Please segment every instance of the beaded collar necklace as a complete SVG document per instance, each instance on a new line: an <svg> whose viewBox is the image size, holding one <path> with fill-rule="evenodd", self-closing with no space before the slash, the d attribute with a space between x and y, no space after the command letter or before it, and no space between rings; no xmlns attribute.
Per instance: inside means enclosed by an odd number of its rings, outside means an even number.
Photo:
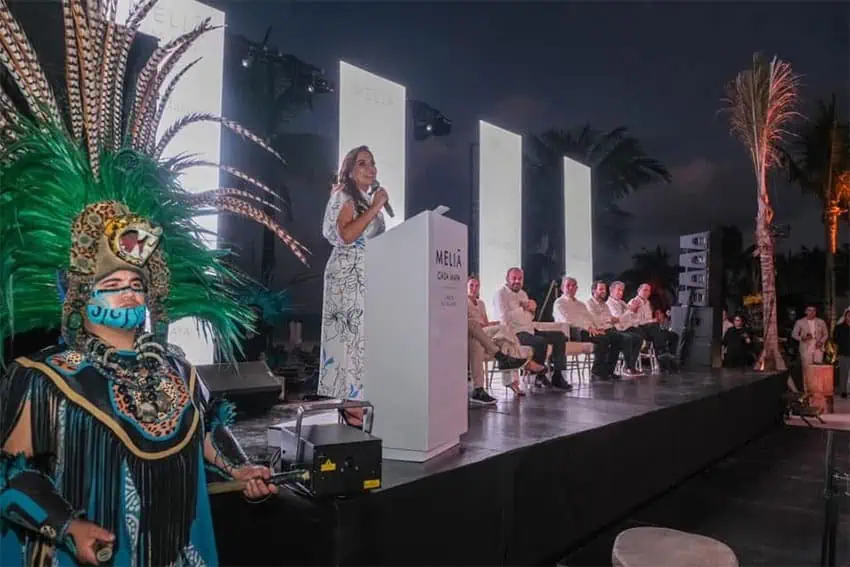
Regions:
<svg viewBox="0 0 850 567"><path fill-rule="evenodd" d="M134 417L143 423L151 423L156 421L158 417L169 412L175 402L174 396L167 393L168 371L169 365L165 358L165 348L153 340L154 334L143 334L134 343L133 351L121 351L105 344L97 337L90 338L86 344L86 357L92 365L108 379L115 383L119 395L123 397L127 407Z"/></svg>

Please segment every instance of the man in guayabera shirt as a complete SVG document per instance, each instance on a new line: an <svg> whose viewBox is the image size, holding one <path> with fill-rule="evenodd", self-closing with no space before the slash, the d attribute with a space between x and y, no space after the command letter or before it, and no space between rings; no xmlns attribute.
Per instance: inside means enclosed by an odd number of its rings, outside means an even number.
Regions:
<svg viewBox="0 0 850 567"><path fill-rule="evenodd" d="M591 370L591 380L610 380L614 375L614 371L619 353L618 347L614 344L615 338L604 329L599 327L599 323L590 311L587 305L576 298L578 287L576 279L568 276L563 279L562 289L563 293L553 304L553 318L556 322L569 324L572 340L583 342L592 342L594 346L594 355Z"/></svg>
<svg viewBox="0 0 850 567"><path fill-rule="evenodd" d="M633 377L643 374L636 370L636 362L643 340L641 336L616 327L620 322L620 317L614 314L607 303L608 287L604 281L598 281L593 284L592 296L586 302L588 309L597 321L597 327L602 329L611 336L613 347L623 354L625 367L622 372L623 377ZM626 316L627 323L630 317Z"/></svg>
<svg viewBox="0 0 850 567"><path fill-rule="evenodd" d="M661 326L656 317L650 301L652 290L651 284L644 283L639 286L637 295L628 303L628 310L632 313L634 327L633 331L641 335L643 339L652 343L657 357L661 360L674 357L678 339L677 334Z"/></svg>
<svg viewBox="0 0 850 567"><path fill-rule="evenodd" d="M569 391L573 388L564 378L563 371L566 367L566 337L563 333L554 331L535 331L533 324L534 315L537 306L535 301L530 299L523 289L524 273L519 267L513 267L506 272L506 282L497 292L493 302L495 317L515 333L520 344L533 347L533 362L545 366L548 345L552 345L552 357L553 371L551 383L546 377L545 371L536 375L536 385L541 387L552 386Z"/></svg>
<svg viewBox="0 0 850 567"><path fill-rule="evenodd" d="M625 288L625 284L620 281L611 282L610 289L610 294L606 302L606 304L612 314L618 320L614 323L614 327L621 332L630 334L637 343L636 351L627 354L624 351L625 365L634 372L636 365L642 343L644 339L643 334L636 328L636 322L638 318L637 314L630 309L627 303L623 300Z"/></svg>

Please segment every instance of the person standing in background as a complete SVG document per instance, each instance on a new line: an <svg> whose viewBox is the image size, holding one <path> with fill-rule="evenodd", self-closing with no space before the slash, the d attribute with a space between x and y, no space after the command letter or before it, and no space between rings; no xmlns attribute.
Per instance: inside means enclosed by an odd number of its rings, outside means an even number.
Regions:
<svg viewBox="0 0 850 567"><path fill-rule="evenodd" d="M839 368L836 388L839 392L842 398L847 398L847 391L848 377L850 377L850 307L845 309L840 320L833 330L833 339L837 349Z"/></svg>
<svg viewBox="0 0 850 567"><path fill-rule="evenodd" d="M796 322L792 331L791 336L794 340L798 341L800 345L800 349L801 363L804 367L809 365L822 363L824 353L823 349L826 341L829 335L825 322L821 319L817 317L817 310L815 306L810 305L805 308L805 316Z"/></svg>

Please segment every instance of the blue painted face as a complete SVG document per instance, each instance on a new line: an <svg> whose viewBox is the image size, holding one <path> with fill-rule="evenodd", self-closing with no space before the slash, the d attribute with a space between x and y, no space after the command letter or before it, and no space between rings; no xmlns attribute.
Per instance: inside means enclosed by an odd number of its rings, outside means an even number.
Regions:
<svg viewBox="0 0 850 567"><path fill-rule="evenodd" d="M136 276L125 278L118 274L114 274L101 282L102 288L92 292L91 298L86 307L86 314L91 323L118 329L131 330L144 326L146 319L145 294L144 283ZM135 305L126 305L127 301L121 301L121 297L126 294L132 294L136 297Z"/></svg>

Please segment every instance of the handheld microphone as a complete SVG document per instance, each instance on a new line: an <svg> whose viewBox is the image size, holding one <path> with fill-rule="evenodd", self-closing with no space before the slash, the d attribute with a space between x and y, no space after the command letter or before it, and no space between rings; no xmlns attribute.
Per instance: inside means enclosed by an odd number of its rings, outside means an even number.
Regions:
<svg viewBox="0 0 850 567"><path fill-rule="evenodd" d="M394 217L394 212L388 200L384 203L384 208L389 217L392 218ZM380 182L376 179L371 186L370 195L374 195L374 194L380 187Z"/></svg>

